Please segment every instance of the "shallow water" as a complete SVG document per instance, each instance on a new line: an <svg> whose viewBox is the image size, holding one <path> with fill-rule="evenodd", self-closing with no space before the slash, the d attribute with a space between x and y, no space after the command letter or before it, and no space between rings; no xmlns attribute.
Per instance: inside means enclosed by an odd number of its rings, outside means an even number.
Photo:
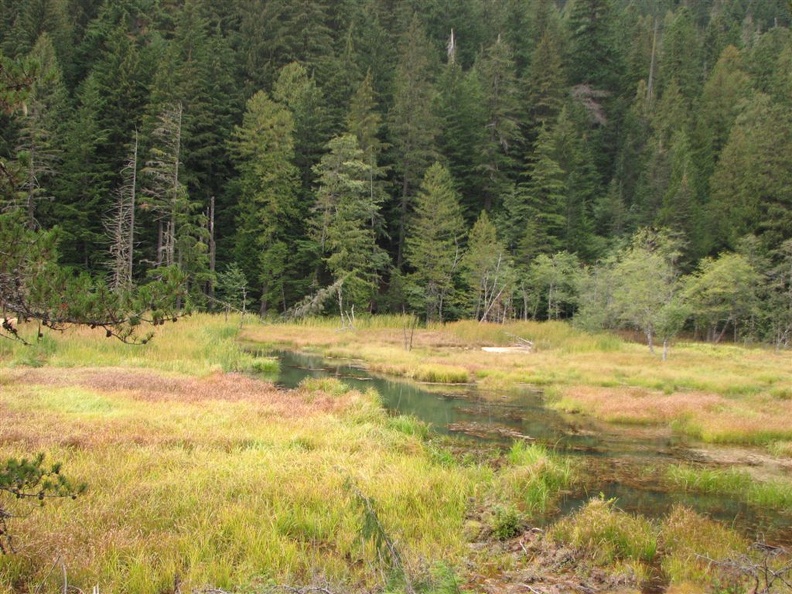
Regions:
<svg viewBox="0 0 792 594"><path fill-rule="evenodd" d="M693 450L704 446L672 434L669 430L652 427L626 427L602 423L581 416L563 414L545 407L541 392L527 389L516 395L481 394L474 386L431 386L370 375L363 369L348 362L286 352L278 354L282 368L277 383L288 388L296 387L306 377L336 377L351 387L362 390L373 388L378 392L385 407L395 414L412 415L429 424L436 433L454 437L461 446L506 448L516 439L529 439L563 453L581 458L584 475L580 491L567 496L561 504L560 513L570 513L593 496L601 494L607 498L616 498L618 508L656 518L667 513L674 504L682 504L734 526L750 538L783 544L792 544L792 510L775 513L760 511L723 494L696 494L670 490L661 478L665 467L670 464L689 463L696 458Z"/></svg>

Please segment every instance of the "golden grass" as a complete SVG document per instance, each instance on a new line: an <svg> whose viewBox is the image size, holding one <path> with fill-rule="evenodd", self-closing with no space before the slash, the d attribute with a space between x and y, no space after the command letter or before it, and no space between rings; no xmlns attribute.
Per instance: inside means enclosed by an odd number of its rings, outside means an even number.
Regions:
<svg viewBox="0 0 792 594"><path fill-rule="evenodd" d="M89 492L75 502L63 501L13 521L21 557L32 560L30 566L21 568L14 557L0 558L0 590L44 582L48 566L59 557L68 569L71 582L85 590L98 583L104 592L161 592L178 576L186 588L207 585L230 589L269 579L305 583L319 575L334 582L360 587L375 584L379 578L369 551L359 537L360 517L343 483L350 478L377 503L382 522L401 544L406 562L417 567L422 559L451 560L465 551L460 529L477 470L433 465L420 439L391 428L374 395L310 390L280 391L265 382L233 374L214 374L206 377L164 376L148 370L71 369L68 376L56 369L6 370L0 426L0 451L5 458L43 450L50 459L62 461L69 476L89 484Z"/></svg>

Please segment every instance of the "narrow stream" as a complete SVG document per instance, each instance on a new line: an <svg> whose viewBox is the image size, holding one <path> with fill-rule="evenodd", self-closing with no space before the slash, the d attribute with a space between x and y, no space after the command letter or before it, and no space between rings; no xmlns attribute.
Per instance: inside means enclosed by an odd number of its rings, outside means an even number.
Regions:
<svg viewBox="0 0 792 594"><path fill-rule="evenodd" d="M521 394L499 397L488 394L486 398L473 386L428 386L370 375L364 370L349 363L323 359L319 357L285 352L278 353L281 369L277 382L282 387L294 388L306 377L337 377L352 388L364 390L373 388L378 392L385 407L394 414L411 415L429 424L436 433L453 437L459 443L477 447L488 446L506 448L516 439L527 438L562 453L583 458L585 475L580 492L567 496L561 506L561 513L570 513L592 497L601 494L608 498L616 498L620 509L658 518L676 504L682 504L736 527L750 538L792 544L792 510L776 513L757 510L725 494L702 494L671 491L661 478L669 464L689 463L696 458L694 450L704 447L656 427L622 427L598 422L581 416L562 414L545 407L541 392L526 390Z"/></svg>

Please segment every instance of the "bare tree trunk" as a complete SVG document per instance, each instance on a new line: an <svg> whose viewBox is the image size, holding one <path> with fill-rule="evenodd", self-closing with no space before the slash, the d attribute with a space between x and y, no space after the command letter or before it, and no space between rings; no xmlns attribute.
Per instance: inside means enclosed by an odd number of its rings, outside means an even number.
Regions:
<svg viewBox="0 0 792 594"><path fill-rule="evenodd" d="M654 92L654 74L656 62L656 53L659 22L655 16L654 25L653 42L652 46L650 66L647 88L647 94L646 98L647 104L651 104Z"/></svg>
<svg viewBox="0 0 792 594"><path fill-rule="evenodd" d="M112 271L112 287L114 291L131 286L133 267L135 213L137 178L138 140L136 133L132 152L122 172L123 182L117 193L115 209L111 217L105 221L105 227L110 237L110 247Z"/></svg>
<svg viewBox="0 0 792 594"><path fill-rule="evenodd" d="M207 219L209 240L209 266L212 279L208 282L207 293L212 300L215 296L215 283L214 281L216 269L216 250L215 227L215 198L213 195L210 199L209 211Z"/></svg>

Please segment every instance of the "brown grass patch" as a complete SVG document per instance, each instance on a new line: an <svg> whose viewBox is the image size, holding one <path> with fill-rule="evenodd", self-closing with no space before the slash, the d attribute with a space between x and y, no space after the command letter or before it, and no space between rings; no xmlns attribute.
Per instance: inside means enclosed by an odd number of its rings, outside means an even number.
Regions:
<svg viewBox="0 0 792 594"><path fill-rule="evenodd" d="M360 395L354 392L340 396L326 393L279 389L270 383L241 375L217 373L203 378L167 376L148 371L113 368L87 369L28 369L14 372L8 399L0 398L0 443L31 451L54 446L83 449L119 444L190 447L197 443L230 451L256 440L259 435L247 427L253 421L259 425L267 420L298 420L321 415L341 415L356 405ZM111 414L102 415L101 422L89 411L84 414L64 412L55 405L36 404L48 394L58 394L75 386L104 397L115 407ZM214 420L208 427L203 419L208 416ZM42 386L46 395L40 397Z"/></svg>
<svg viewBox="0 0 792 594"><path fill-rule="evenodd" d="M676 392L671 394L647 389L620 387L575 386L563 389L555 406L563 410L580 410L602 420L615 423L673 425L684 432L711 442L738 443L763 443L792 436L792 401L781 401L760 396L750 398L736 399L705 392Z"/></svg>
<svg viewBox="0 0 792 594"><path fill-rule="evenodd" d="M563 390L561 404L562 409L567 402L578 404L587 412L603 420L614 422L644 424L664 424L693 415L704 414L724 405L726 399L715 394L699 393L677 393L668 395L661 392L638 388L619 387L615 388L607 388L592 386L575 386Z"/></svg>

